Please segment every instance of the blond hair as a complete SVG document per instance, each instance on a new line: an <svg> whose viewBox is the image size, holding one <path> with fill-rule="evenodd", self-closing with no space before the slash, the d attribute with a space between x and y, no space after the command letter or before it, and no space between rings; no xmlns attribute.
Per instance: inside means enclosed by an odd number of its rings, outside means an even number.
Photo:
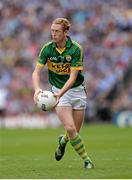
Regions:
<svg viewBox="0 0 132 180"><path fill-rule="evenodd" d="M69 19L63 18L56 18L53 22L53 24L61 24L64 31L68 31L69 30L71 25L69 21L67 20Z"/></svg>

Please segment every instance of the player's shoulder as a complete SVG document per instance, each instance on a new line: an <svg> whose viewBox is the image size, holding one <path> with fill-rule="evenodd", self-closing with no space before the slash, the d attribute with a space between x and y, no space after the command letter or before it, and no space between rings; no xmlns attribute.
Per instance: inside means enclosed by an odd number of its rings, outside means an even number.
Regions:
<svg viewBox="0 0 132 180"><path fill-rule="evenodd" d="M49 53L52 45L52 41L48 42L44 44L43 45L40 51L40 54L47 53Z"/></svg>
<svg viewBox="0 0 132 180"><path fill-rule="evenodd" d="M68 41L67 42L67 47L71 47L73 49L82 49L82 46L76 41L69 36L67 36Z"/></svg>
<svg viewBox="0 0 132 180"><path fill-rule="evenodd" d="M42 46L42 49L47 48L48 48L53 45L51 44L54 42L51 41L46 43Z"/></svg>
<svg viewBox="0 0 132 180"><path fill-rule="evenodd" d="M72 44L77 47L80 48L82 48L82 46L76 41L72 39Z"/></svg>
<svg viewBox="0 0 132 180"><path fill-rule="evenodd" d="M82 50L82 46L77 42L74 40L72 40L72 42L73 46L77 48L78 49Z"/></svg>

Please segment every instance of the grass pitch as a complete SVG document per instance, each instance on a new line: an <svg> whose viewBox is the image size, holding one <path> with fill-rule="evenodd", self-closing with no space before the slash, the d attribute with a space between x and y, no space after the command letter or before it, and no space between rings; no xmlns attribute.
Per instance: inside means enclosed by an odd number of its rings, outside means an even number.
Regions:
<svg viewBox="0 0 132 180"><path fill-rule="evenodd" d="M67 146L65 155L62 160L58 162L54 160L54 152L58 144L57 139L58 135L63 132L63 128L53 129L11 129L13 130L5 129L0 129L0 178L27 179L67 179L107 179L105 178L114 179L127 179L132 178L132 128L126 128L120 129L112 125L89 125L83 127L80 133L84 140L90 156L96 165L97 168L88 170L83 168L83 162L80 158L72 148L70 144Z"/></svg>

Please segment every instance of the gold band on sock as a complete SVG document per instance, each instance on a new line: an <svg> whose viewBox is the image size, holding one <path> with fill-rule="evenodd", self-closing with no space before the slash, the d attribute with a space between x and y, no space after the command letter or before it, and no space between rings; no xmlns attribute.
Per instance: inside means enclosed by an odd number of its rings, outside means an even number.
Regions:
<svg viewBox="0 0 132 180"><path fill-rule="evenodd" d="M70 140L70 142L73 147L80 157L85 161L89 160L88 153L87 155L86 149L84 145L84 143L81 137L79 136L81 135L77 135L74 139Z"/></svg>

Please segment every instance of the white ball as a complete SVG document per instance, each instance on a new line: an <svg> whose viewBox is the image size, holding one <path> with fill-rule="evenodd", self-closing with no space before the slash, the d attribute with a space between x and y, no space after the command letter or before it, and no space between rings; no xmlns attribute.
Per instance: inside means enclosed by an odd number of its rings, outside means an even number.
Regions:
<svg viewBox="0 0 132 180"><path fill-rule="evenodd" d="M39 108L44 111L50 111L56 104L56 98L52 92L51 91L47 91L46 90L42 91L42 92L38 94L37 101L36 103Z"/></svg>

